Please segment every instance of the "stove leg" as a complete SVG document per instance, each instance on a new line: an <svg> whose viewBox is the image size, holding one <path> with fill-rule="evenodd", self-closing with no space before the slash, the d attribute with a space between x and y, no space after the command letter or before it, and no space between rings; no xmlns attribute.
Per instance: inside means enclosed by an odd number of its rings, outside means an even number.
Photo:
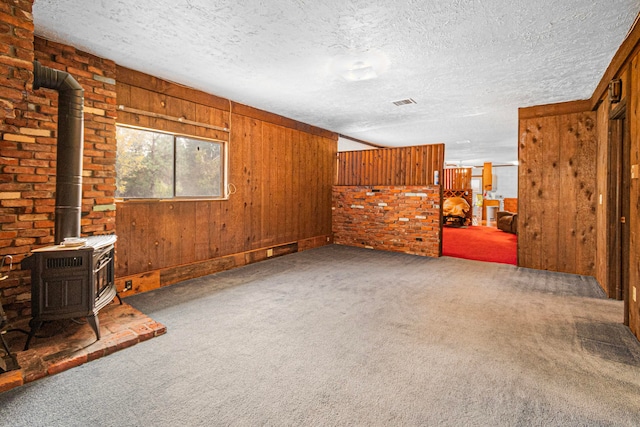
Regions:
<svg viewBox="0 0 640 427"><path fill-rule="evenodd" d="M28 350L30 343L31 339L34 337L37 332L41 327L43 323L42 321L34 319L31 319L29 323L30 330L29 333L28 337L23 350L25 351Z"/></svg>
<svg viewBox="0 0 640 427"><path fill-rule="evenodd" d="M87 320L90 325L95 333L97 340L100 340L101 336L100 337L99 322L97 314L87 316Z"/></svg>

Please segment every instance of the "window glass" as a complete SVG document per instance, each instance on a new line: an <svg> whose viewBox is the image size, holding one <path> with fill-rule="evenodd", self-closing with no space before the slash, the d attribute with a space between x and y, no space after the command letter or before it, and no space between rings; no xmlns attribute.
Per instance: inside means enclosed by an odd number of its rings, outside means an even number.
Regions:
<svg viewBox="0 0 640 427"><path fill-rule="evenodd" d="M176 197L183 197L212 196L218 197L221 196L222 182L222 166L221 145L186 137L176 137Z"/></svg>
<svg viewBox="0 0 640 427"><path fill-rule="evenodd" d="M136 129L117 125L116 184L116 197L123 198L221 197L224 181L223 143L141 129Z"/></svg>

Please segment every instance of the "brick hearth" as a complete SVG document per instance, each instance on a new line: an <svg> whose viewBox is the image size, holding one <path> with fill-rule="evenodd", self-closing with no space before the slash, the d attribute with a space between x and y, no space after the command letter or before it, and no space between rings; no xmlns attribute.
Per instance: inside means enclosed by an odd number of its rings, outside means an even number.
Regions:
<svg viewBox="0 0 640 427"><path fill-rule="evenodd" d="M82 324L69 320L50 322L46 323L38 334L47 338L34 338L28 351L20 351L24 345L27 336L17 332L10 332L5 335L12 351L16 355L21 369L5 373L0 375L0 393L32 381L55 374L126 348L165 333L167 328L125 303L121 305L115 302L102 309L99 314L101 340L96 341L94 332L88 324ZM23 322L11 325L12 328L28 329L28 325Z"/></svg>

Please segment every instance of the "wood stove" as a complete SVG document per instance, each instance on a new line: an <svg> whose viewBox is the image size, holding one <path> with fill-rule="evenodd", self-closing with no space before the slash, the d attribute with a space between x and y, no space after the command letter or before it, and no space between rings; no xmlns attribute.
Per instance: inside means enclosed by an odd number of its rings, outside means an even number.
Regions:
<svg viewBox="0 0 640 427"><path fill-rule="evenodd" d="M95 236L80 239L82 197L83 143L83 88L69 73L44 66L35 60L33 89L47 88L58 91L58 105L54 239L55 245L33 250L31 256L22 260L22 268L31 269L32 313L29 336L25 345L25 351L29 346L30 342L44 321L81 317L86 317L99 340L98 311L118 296L115 288L114 271L114 255L115 235Z"/></svg>
<svg viewBox="0 0 640 427"><path fill-rule="evenodd" d="M31 256L22 261L22 266L31 269L32 316L29 336L25 345L25 350L29 348L30 341L45 321L85 317L95 333L97 339L100 339L98 312L116 297L120 300L115 286L114 269L114 246L117 239L115 235L85 237L86 243L76 246L69 246L64 244L40 248L33 251Z"/></svg>

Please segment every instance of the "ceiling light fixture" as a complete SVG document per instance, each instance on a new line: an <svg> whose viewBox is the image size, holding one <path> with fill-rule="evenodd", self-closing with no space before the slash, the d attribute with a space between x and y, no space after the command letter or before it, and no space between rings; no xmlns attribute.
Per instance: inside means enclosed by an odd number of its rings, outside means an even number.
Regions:
<svg viewBox="0 0 640 427"><path fill-rule="evenodd" d="M373 79L377 78L377 74L374 69L372 65L369 64L362 61L358 61L351 65L342 75L343 78L348 81L361 81Z"/></svg>
<svg viewBox="0 0 640 427"><path fill-rule="evenodd" d="M380 51L373 50L365 52L351 52L335 57L328 65L328 70L331 74L340 76L343 79L350 82L371 80L377 78L386 72L389 67L389 61L386 54Z"/></svg>

